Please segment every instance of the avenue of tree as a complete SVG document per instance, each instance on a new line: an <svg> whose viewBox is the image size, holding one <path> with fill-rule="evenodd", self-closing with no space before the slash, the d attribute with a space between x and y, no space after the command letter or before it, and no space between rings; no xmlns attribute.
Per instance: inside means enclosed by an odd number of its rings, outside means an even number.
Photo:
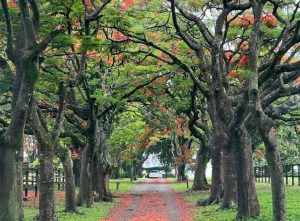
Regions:
<svg viewBox="0 0 300 221"><path fill-rule="evenodd" d="M24 221L22 198L23 194L23 144L25 136L33 136L37 143L39 171L39 221L56 221L54 178L54 160L59 159L65 171L65 211L78 212L76 207L90 207L96 201L113 201L113 196L109 189L109 179L119 178L124 173L134 179L142 175L142 165L151 154L156 154L168 174L171 167L175 167L178 180L186 180L186 166L193 165L195 174L192 191L211 189L210 198L197 202L198 206L220 205L219 210L237 208L237 219L261 216L260 206L256 191L253 162L265 161L270 168L273 206L273 220L284 221L287 215L283 174L283 160L290 161L299 156L300 110L300 3L295 0L252 0L248 1L222 0L209 1L205 0L62 0L55 1L36 0L1 0L0 25L0 220L15 221ZM205 175L206 167L210 160L212 165L212 180L210 186ZM79 186L79 193L75 194L75 185Z"/></svg>

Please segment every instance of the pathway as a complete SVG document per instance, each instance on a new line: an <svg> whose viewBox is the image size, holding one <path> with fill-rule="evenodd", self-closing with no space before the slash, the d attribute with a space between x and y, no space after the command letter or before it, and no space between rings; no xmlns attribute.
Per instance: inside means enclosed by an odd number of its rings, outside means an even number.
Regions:
<svg viewBox="0 0 300 221"><path fill-rule="evenodd" d="M172 190L169 183L167 179L146 179L144 183L136 185L131 192L126 194L122 194L118 206L112 210L109 218L104 221L192 221L192 212L193 206L186 202L186 200L181 195L177 193Z"/></svg>

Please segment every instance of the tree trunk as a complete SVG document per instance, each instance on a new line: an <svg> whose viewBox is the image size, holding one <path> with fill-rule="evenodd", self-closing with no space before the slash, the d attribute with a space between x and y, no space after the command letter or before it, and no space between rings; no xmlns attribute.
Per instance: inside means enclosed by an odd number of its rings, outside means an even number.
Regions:
<svg viewBox="0 0 300 221"><path fill-rule="evenodd" d="M56 215L55 214L55 209L54 188L54 178L53 161L54 151L48 150L40 150L39 155L39 163L40 161L39 170L40 177L39 182L39 186L40 190L39 197L39 221L56 221L57 219Z"/></svg>
<svg viewBox="0 0 300 221"><path fill-rule="evenodd" d="M110 170L105 163L101 162L100 157L101 156L95 156L94 160L93 177L93 191L97 192L96 193L96 196L95 201L111 201L112 199L112 195L109 190L109 178Z"/></svg>
<svg viewBox="0 0 300 221"><path fill-rule="evenodd" d="M212 178L211 193L208 199L198 201L197 204L199 206L205 206L217 203L219 203L221 199L222 189L221 172L222 174L221 168L222 150L216 146L214 144L212 147L211 159L212 167ZM214 138L214 133L213 136Z"/></svg>
<svg viewBox="0 0 300 221"><path fill-rule="evenodd" d="M73 159L73 173L75 177L75 187L80 187L80 178L81 162L79 160L75 159L74 161Z"/></svg>
<svg viewBox="0 0 300 221"><path fill-rule="evenodd" d="M76 211L75 194L75 182L72 165L72 160L69 154L68 155L62 162L64 168L65 180L65 210L68 212L74 212Z"/></svg>
<svg viewBox="0 0 300 221"><path fill-rule="evenodd" d="M100 172L101 176L100 179L101 183L100 184L100 197L102 201L112 201L112 197L113 197L111 193L110 192L109 185L110 171L111 173L109 166L108 166L104 164L100 165L101 170Z"/></svg>
<svg viewBox="0 0 300 221"><path fill-rule="evenodd" d="M228 209L233 208L234 205L237 201L237 194L236 189L237 191L236 178L236 163L235 154L233 150L228 148L223 150L223 162L222 160L223 166L224 179L223 186L224 190L224 194L220 208L221 209Z"/></svg>
<svg viewBox="0 0 300 221"><path fill-rule="evenodd" d="M175 173L175 177L178 177L178 165L176 163L174 167Z"/></svg>
<svg viewBox="0 0 300 221"><path fill-rule="evenodd" d="M284 221L286 220L286 216L285 193L285 187L283 173L283 167L281 161L280 154L278 150L278 144L276 138L273 133L271 129L269 130L261 131L261 135L265 145L266 150L266 154L265 156L270 169L271 180L273 205L273 220L276 221Z"/></svg>
<svg viewBox="0 0 300 221"><path fill-rule="evenodd" d="M20 211L16 214L19 214L19 218L18 219L19 221L23 221L24 220L23 203L23 152L24 151L20 150L17 157L16 164L16 201L18 205L17 206L17 210Z"/></svg>
<svg viewBox="0 0 300 221"><path fill-rule="evenodd" d="M136 163L133 163L132 167L131 171L132 169L132 180L136 181L137 179L137 167Z"/></svg>
<svg viewBox="0 0 300 221"><path fill-rule="evenodd" d="M185 164L181 164L183 165L178 165L178 181L182 182L182 181L186 180L185 171Z"/></svg>
<svg viewBox="0 0 300 221"><path fill-rule="evenodd" d="M80 183L80 187L78 196L76 202L77 206L90 207L91 207L92 203L93 203L92 184L92 179L93 163L92 165L93 159L93 154L92 147L89 146L91 145L87 145L84 149L81 156L81 162Z"/></svg>
<svg viewBox="0 0 300 221"><path fill-rule="evenodd" d="M237 217L238 219L243 218L256 217L260 215L260 208L258 198L256 193L254 171L252 161L252 148L250 135L244 126L242 126L232 134L233 144L235 148L236 152L236 161L237 181L238 203L238 210Z"/></svg>
<svg viewBox="0 0 300 221"><path fill-rule="evenodd" d="M119 179L120 177L120 168L119 167L115 167L112 169L111 178L112 179Z"/></svg>
<svg viewBox="0 0 300 221"><path fill-rule="evenodd" d="M16 202L16 195L18 191L16 189L16 173L15 158L16 160L15 151L13 148L7 148L3 141L3 138L1 138L0 143L0 175L1 179L0 186L0 220L7 221L13 221L18 220L18 202Z"/></svg>
<svg viewBox="0 0 300 221"><path fill-rule="evenodd" d="M198 190L206 190L209 188L208 185L205 173L206 171L207 164L209 161L210 156L207 156L208 154L205 148L204 147L200 147L197 153L196 160L196 165L194 181L191 190L197 191Z"/></svg>

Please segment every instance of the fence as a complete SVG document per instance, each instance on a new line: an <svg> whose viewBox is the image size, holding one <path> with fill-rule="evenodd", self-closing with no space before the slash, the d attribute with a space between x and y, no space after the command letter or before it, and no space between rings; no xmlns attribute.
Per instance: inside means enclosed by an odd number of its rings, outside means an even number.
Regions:
<svg viewBox="0 0 300 221"><path fill-rule="evenodd" d="M27 169L23 169L23 183L24 197L26 198L28 197L28 193L29 191L33 191L34 192L34 196L37 197L38 196L39 182L39 173L38 169L34 169L26 168ZM58 169L59 170L55 170L54 175L54 188L59 191L63 191L65 187L65 178L64 173L63 171Z"/></svg>
<svg viewBox="0 0 300 221"><path fill-rule="evenodd" d="M283 165L284 178L286 186L287 185L296 185L300 186L300 164L293 164L289 165ZM255 167L255 174L256 182L261 183L271 183L270 171L268 166L263 166L259 167Z"/></svg>

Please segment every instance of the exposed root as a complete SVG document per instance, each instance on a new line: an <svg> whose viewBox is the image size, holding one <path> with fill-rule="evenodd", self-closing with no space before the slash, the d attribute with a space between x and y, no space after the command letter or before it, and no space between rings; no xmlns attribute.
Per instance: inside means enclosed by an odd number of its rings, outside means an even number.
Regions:
<svg viewBox="0 0 300 221"><path fill-rule="evenodd" d="M222 202L222 205L216 210L218 211L232 209L236 209L236 206L234 202L230 202L230 203L223 204Z"/></svg>
<svg viewBox="0 0 300 221"><path fill-rule="evenodd" d="M208 199L204 200L200 200L197 202L197 206L207 206L215 204L218 204L221 200L221 196L219 195L211 195Z"/></svg>

